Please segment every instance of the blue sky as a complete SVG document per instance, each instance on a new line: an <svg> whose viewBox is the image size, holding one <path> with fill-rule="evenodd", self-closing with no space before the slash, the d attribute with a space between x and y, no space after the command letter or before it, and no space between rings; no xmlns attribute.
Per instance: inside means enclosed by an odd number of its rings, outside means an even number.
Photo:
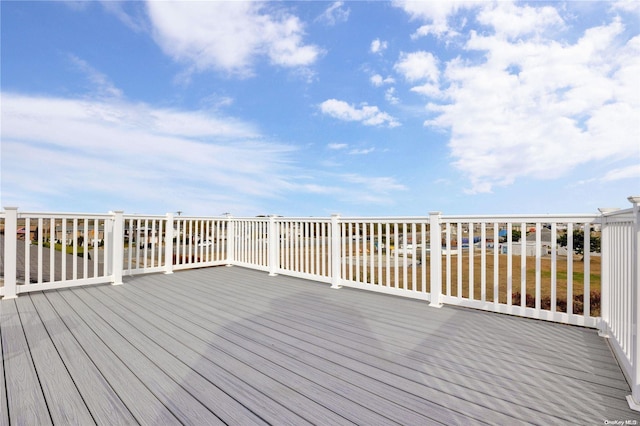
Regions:
<svg viewBox="0 0 640 426"><path fill-rule="evenodd" d="M229 212L237 216L272 214L292 216L362 215L421 216L437 210L446 214L593 213L599 207L631 207L625 197L640 194L640 2L312 2L1 2L1 206L18 206L21 210L100 212L121 209L128 213L214 215Z"/></svg>

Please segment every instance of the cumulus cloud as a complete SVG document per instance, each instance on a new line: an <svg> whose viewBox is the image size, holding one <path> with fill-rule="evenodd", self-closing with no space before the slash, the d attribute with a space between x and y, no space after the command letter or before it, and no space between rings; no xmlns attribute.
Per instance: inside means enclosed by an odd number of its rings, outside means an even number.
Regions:
<svg viewBox="0 0 640 426"><path fill-rule="evenodd" d="M364 104L359 108L353 106L346 102L335 99L329 99L320 104L320 109L322 113L343 121L356 121L369 126L378 126L396 127L401 124L393 117L387 113L380 111L378 107Z"/></svg>
<svg viewBox="0 0 640 426"><path fill-rule="evenodd" d="M252 2L149 2L147 5L149 18L152 25L154 38L166 54L175 60L186 64L195 71L220 70L236 75L251 76L258 57L267 57L273 65L292 68L309 66L314 63L322 52L319 47L303 43L304 27L299 18L282 10L270 10L264 3Z"/></svg>
<svg viewBox="0 0 640 426"><path fill-rule="evenodd" d="M459 34L454 26L449 23L450 17L454 15L459 11L463 9L471 9L487 3L481 0L455 1L432 1L396 0L393 5L404 10L414 20L425 22L425 24L418 28L412 37L415 38L426 36L432 34L437 37L452 37Z"/></svg>
<svg viewBox="0 0 640 426"><path fill-rule="evenodd" d="M385 99L390 103L394 105L399 103L400 99L396 96L396 89L393 87L389 87L385 92Z"/></svg>
<svg viewBox="0 0 640 426"><path fill-rule="evenodd" d="M491 26L496 32L496 34L512 38L524 35L537 34L542 32L549 28L556 27L560 28L564 26L564 22L557 10L552 6L533 7L528 5L521 6L517 6L513 3L504 1L506 2L498 2L493 6L483 8L477 16L477 20L484 25Z"/></svg>
<svg viewBox="0 0 640 426"><path fill-rule="evenodd" d="M380 54L385 50L387 49L388 45L389 44L385 41L381 41L380 39L376 39L371 42L370 49L371 53L375 53Z"/></svg>
<svg viewBox="0 0 640 426"><path fill-rule="evenodd" d="M370 78L370 82L376 87L378 87L382 86L386 84L391 84L395 83L395 81L391 76L384 78L379 74L375 74Z"/></svg>
<svg viewBox="0 0 640 426"><path fill-rule="evenodd" d="M435 83L439 82L439 77L438 60L431 52L421 51L409 53L402 52L399 59L394 66L394 69L404 77L408 82L414 82L424 80Z"/></svg>
<svg viewBox="0 0 640 426"><path fill-rule="evenodd" d="M624 41L625 28L617 18L608 24L588 29L575 43L560 43L546 38L538 29L548 25L561 27L557 14L544 8L532 12L527 5L512 13L529 23L517 28L504 25L504 4L492 9L497 16L490 17L491 10L483 12L482 19L489 25L500 26L493 31L482 34L472 32L465 47L469 52L482 54L482 60L471 63L459 57L447 62L441 78L447 86L442 92L442 103L431 103L427 106L435 118L425 121L426 125L448 130L451 135L449 145L454 163L471 181L470 192L490 192L494 186L507 185L522 177L545 179L563 176L577 166L606 159L612 161L639 156L637 118L640 114L640 100L637 95L640 91L640 35ZM426 94L437 89L423 86L413 90Z"/></svg>

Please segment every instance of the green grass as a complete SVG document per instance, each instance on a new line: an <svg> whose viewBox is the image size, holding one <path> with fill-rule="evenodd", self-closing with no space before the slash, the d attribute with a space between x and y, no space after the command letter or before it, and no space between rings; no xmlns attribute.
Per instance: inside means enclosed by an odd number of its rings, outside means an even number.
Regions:
<svg viewBox="0 0 640 426"><path fill-rule="evenodd" d="M575 271L573 273L573 283L584 283L584 273ZM567 281L568 275L567 271L556 271L556 279L558 280ZM592 273L590 275L590 284L599 284L601 279L601 275ZM541 270L541 277L549 279L551 278L551 270ZM535 270L529 270L526 272L535 274Z"/></svg>
<svg viewBox="0 0 640 426"><path fill-rule="evenodd" d="M84 252L84 247L82 246L78 246L77 249L77 255L79 256L83 256ZM65 252L68 254L73 254L73 246L65 246ZM56 243L53 248L57 251L62 251L62 249L63 245L58 243ZM43 247L50 248L51 246L52 245L48 242L43 242ZM32 244L37 245L37 242L32 242Z"/></svg>

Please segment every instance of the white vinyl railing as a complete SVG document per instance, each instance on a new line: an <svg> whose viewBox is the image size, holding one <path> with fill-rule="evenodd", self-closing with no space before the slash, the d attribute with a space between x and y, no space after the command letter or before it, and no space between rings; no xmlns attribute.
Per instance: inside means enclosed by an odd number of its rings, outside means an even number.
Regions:
<svg viewBox="0 0 640 426"><path fill-rule="evenodd" d="M599 274L592 274L593 267L600 269L599 253L591 253L591 240L596 231L594 221L597 215L582 215L560 216L545 215L541 216L485 216L469 217L445 216L441 218L443 274L444 278L443 303L458 305L521 316L589 327L598 327L598 314L591 311L592 281L596 287L600 287ZM576 254L574 234L581 244L580 254ZM563 247L557 242L562 234L566 243Z"/></svg>
<svg viewBox="0 0 640 426"><path fill-rule="evenodd" d="M636 410L640 410L640 252L640 197L629 197L629 201L633 204L633 208L624 210L601 209L603 265L604 264L602 281L608 285L603 286L600 331L601 335L608 337L620 365L632 388L632 394L627 397L630 406Z"/></svg>
<svg viewBox="0 0 640 426"><path fill-rule="evenodd" d="M123 260L123 275L130 275L155 272L170 273L175 270L188 269L197 267L216 266L228 263L226 231L228 220L224 218L175 217L171 214L160 216L123 215L123 231L124 249L122 254ZM114 255L120 259L119 254Z"/></svg>
<svg viewBox="0 0 640 426"><path fill-rule="evenodd" d="M449 304L538 319L595 328L608 337L633 390L628 403L637 409L640 398L640 345L638 337L640 320L639 255L640 238L639 197L630 197L633 209L612 211L604 210L599 215L447 216L437 212L418 218L365 218L332 216L328 218L288 218L272 216L251 218L125 215L121 210L107 214L26 213L10 207L0 214L0 229L2 233L2 281L0 296L11 299L21 293L99 283L123 284L123 276L222 265L235 265L261 270L273 275L282 274L329 283L334 288L345 286L424 300L437 307Z"/></svg>
<svg viewBox="0 0 640 426"><path fill-rule="evenodd" d="M6 208L4 214L3 285L0 289L0 294L7 298L23 292L47 290L57 288L113 282L112 250L113 216L103 214L73 214L18 212L16 208Z"/></svg>
<svg viewBox="0 0 640 426"><path fill-rule="evenodd" d="M285 274L325 282L331 282L332 271L331 266L331 219L289 218L271 217L273 233L272 238L272 246L276 249L272 255L273 267L269 270L271 274Z"/></svg>

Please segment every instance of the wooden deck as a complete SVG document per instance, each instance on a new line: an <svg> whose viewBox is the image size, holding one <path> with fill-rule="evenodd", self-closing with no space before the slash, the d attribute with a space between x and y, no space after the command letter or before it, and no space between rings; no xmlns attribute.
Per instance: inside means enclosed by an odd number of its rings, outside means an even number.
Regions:
<svg viewBox="0 0 640 426"><path fill-rule="evenodd" d="M631 392L605 340L592 330L452 307L432 308L424 302L349 289L331 290L328 285L234 267L221 267L128 278L122 286L98 286L28 294L1 303L0 425L89 424L301 424L423 425L430 424L604 424L604 420L640 420L640 413L629 410L625 397Z"/></svg>

